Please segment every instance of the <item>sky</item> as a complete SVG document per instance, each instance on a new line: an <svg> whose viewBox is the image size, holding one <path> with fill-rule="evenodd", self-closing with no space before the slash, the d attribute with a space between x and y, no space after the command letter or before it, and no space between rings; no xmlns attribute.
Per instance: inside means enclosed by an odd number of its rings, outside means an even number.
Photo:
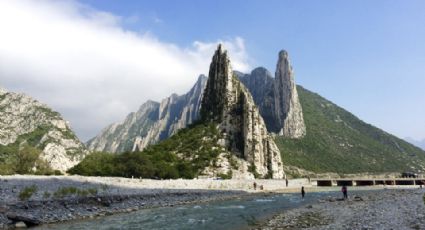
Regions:
<svg viewBox="0 0 425 230"><path fill-rule="evenodd" d="M13 1L0 0L0 86L10 91L26 93L58 111L68 120L79 137L85 141L99 133L101 129L112 122L122 121L129 112L136 111L141 104L149 99L158 101L174 93L182 94L189 90L200 73L206 74L214 50L218 43L223 43L229 53L234 69L249 73L254 67L263 66L274 74L279 50L288 50L295 73L296 83L316 92L351 112L363 120L402 138L409 137L418 140L425 139L425 16L425 1L360 0L352 1L306 1L261 0L169 1L162 0L145 1L88 0L84 1L17 0Z"/></svg>

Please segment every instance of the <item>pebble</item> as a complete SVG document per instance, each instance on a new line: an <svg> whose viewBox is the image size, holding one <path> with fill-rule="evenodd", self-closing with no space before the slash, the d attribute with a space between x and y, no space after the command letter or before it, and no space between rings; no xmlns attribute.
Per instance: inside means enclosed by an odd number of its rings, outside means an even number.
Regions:
<svg viewBox="0 0 425 230"><path fill-rule="evenodd" d="M27 226L24 222L20 221L15 223L15 228L27 228Z"/></svg>
<svg viewBox="0 0 425 230"><path fill-rule="evenodd" d="M364 191L368 194L367 199L355 195L351 201L337 202L330 197L325 200L319 200L314 206L314 211L312 211L312 206L308 205L304 207L292 209L276 215L255 229L298 229L302 228L321 229L362 229L366 230L373 229L425 229L425 207L423 199L424 191L418 192L414 190L408 190L386 189L388 190L370 191Z"/></svg>

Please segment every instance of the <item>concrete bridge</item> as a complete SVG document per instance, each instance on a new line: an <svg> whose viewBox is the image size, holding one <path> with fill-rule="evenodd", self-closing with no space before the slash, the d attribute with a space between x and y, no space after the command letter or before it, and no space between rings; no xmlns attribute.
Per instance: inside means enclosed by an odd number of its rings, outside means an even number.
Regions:
<svg viewBox="0 0 425 230"><path fill-rule="evenodd" d="M363 186L386 185L410 185L408 186L417 185L425 185L425 178L372 178L368 179L360 178L343 178L339 179L311 179L312 185L321 186Z"/></svg>

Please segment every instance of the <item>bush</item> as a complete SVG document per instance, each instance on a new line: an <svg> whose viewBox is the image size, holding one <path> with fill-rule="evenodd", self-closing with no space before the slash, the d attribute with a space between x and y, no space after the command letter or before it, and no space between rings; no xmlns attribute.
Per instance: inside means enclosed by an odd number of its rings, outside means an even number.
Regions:
<svg viewBox="0 0 425 230"><path fill-rule="evenodd" d="M18 195L20 200L27 200L31 198L32 196L37 190L38 189L36 185L31 185L33 186L26 187L20 191L19 195Z"/></svg>
<svg viewBox="0 0 425 230"><path fill-rule="evenodd" d="M217 176L222 179L232 179L232 174L233 176L232 170L229 170L227 174L218 174Z"/></svg>
<svg viewBox="0 0 425 230"><path fill-rule="evenodd" d="M36 162L39 158L39 156L41 152L40 150L33 147L28 146L24 146L23 148L19 150L16 154L16 165L15 172L19 174L27 174L32 172L32 168L34 167Z"/></svg>
<svg viewBox="0 0 425 230"><path fill-rule="evenodd" d="M43 198L46 199L50 198L51 194L47 191L45 191L43 195Z"/></svg>
<svg viewBox="0 0 425 230"><path fill-rule="evenodd" d="M97 193L97 189L95 188L91 188L84 190L86 189L81 189L74 187L70 186L72 187L62 187L55 191L53 195L56 198L61 198L74 195L77 196L81 196L96 195Z"/></svg>
<svg viewBox="0 0 425 230"><path fill-rule="evenodd" d="M28 145L20 146L17 142L7 146L0 146L0 175L21 174L51 175L55 173L50 167L48 163L42 159L40 159L41 150L37 148Z"/></svg>

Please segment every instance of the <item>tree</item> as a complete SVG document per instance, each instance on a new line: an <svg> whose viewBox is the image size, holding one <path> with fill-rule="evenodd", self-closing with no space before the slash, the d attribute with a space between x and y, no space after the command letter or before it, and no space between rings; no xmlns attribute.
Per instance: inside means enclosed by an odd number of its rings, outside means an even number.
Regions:
<svg viewBox="0 0 425 230"><path fill-rule="evenodd" d="M27 174L32 172L33 167L35 167L37 160L38 160L41 153L41 150L38 149L27 145L24 146L17 151L16 157L15 172L19 174Z"/></svg>

